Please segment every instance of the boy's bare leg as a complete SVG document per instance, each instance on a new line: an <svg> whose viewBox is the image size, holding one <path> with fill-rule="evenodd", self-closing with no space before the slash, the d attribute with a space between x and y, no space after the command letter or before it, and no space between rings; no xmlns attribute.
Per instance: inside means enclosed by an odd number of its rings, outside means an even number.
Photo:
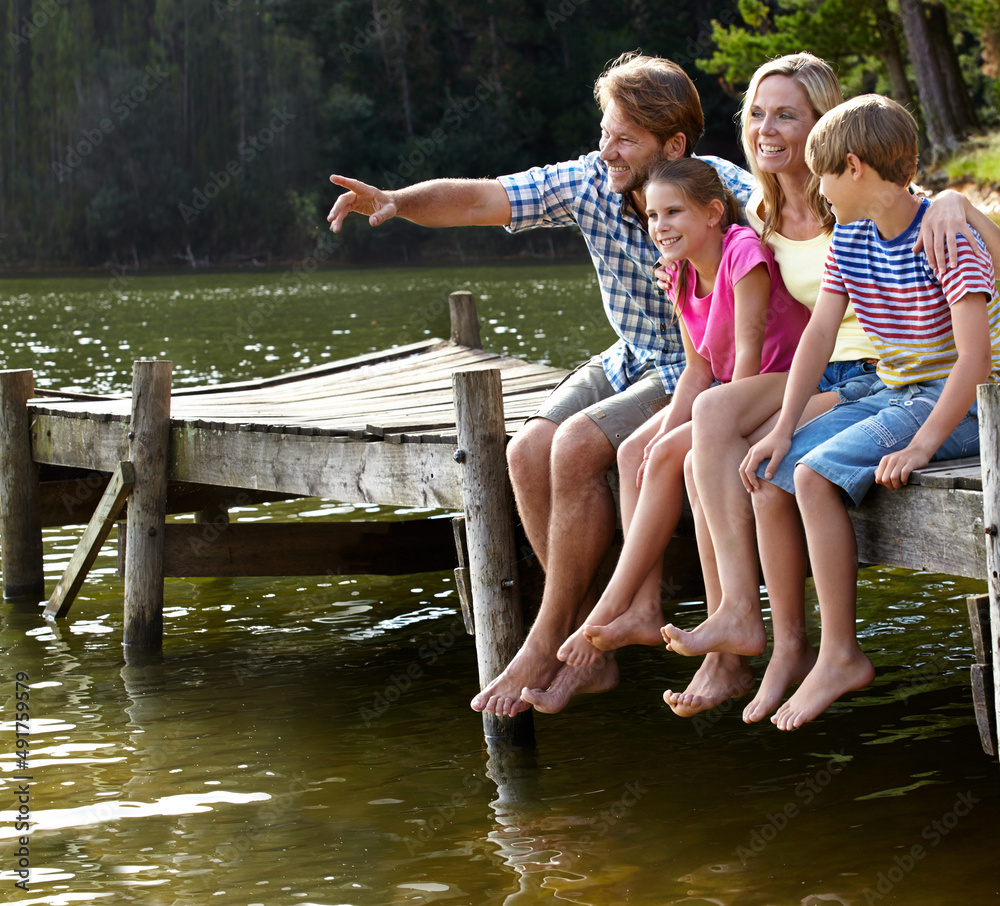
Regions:
<svg viewBox="0 0 1000 906"><path fill-rule="evenodd" d="M771 719L779 729L795 729L816 718L833 702L846 693L867 686L874 677L874 667L858 644L856 632L857 547L855 533L839 487L804 465L796 467L796 495L804 526L820 605L821 625L821 642L818 660L798 689Z"/></svg>
<svg viewBox="0 0 1000 906"><path fill-rule="evenodd" d="M816 661L816 653L806 637L804 591L807 568L807 554L805 537L795 497L775 486L768 484L752 495L758 531L758 541L762 566L770 600L774 641L772 654L757 694L743 712L743 720L748 723L757 722L777 709L788 687L803 680Z"/></svg>
<svg viewBox="0 0 1000 906"><path fill-rule="evenodd" d="M685 690L678 692L665 690L664 700L678 716L689 717L714 707L729 699L745 695L752 688L753 676L742 657L722 652L712 652L707 655ZM685 458L685 481L694 518L700 563L705 586L707 607L710 616L717 609L721 596L715 550L705 522L703 510L692 475L693 452Z"/></svg>
<svg viewBox="0 0 1000 906"><path fill-rule="evenodd" d="M588 653L599 650L611 650L631 644L657 645L661 643L659 628L662 618L661 592L663 554L679 522L683 499L683 470L685 457L690 448L690 424L679 427L656 443L647 462L641 490L633 504L634 488L628 492L629 506L633 511L626 528L625 542L615 571L596 607L586 619L583 627L560 649L559 658L577 666L584 666L596 659ZM626 507L626 495L623 487L623 513ZM624 464L627 471L632 466L627 457Z"/></svg>
<svg viewBox="0 0 1000 906"><path fill-rule="evenodd" d="M612 540L615 526L614 502L604 474L615 460L615 451L607 437L588 416L580 414L557 427L545 419L532 419L516 437L523 440L507 452L515 495L531 544L540 546L547 575L539 614L525 641L506 669L470 702L473 710L511 716L532 706L522 695L527 690L547 690L562 666L555 653L593 603L592 582L598 566ZM573 688L594 686L593 670L588 676L570 674L563 678L560 687L568 700ZM544 470L548 471L549 496L539 499L534 495L545 485ZM536 535L545 518L548 512L548 530L544 543ZM617 668L604 666L603 685Z"/></svg>

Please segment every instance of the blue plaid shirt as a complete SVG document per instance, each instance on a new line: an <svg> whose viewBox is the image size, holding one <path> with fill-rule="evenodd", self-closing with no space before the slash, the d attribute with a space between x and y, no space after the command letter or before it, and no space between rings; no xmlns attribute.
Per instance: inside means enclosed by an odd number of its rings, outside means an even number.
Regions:
<svg viewBox="0 0 1000 906"><path fill-rule="evenodd" d="M596 267L606 314L620 339L602 355L604 369L615 392L621 392L634 381L649 362L656 366L666 391L672 393L686 362L679 328L674 321L673 304L656 285L652 274L660 255L627 198L611 189L606 164L596 150L575 160L497 178L508 193L512 210L512 221L507 228L511 233L537 227L579 226ZM744 207L755 185L751 174L717 157L702 157L718 171L722 180Z"/></svg>

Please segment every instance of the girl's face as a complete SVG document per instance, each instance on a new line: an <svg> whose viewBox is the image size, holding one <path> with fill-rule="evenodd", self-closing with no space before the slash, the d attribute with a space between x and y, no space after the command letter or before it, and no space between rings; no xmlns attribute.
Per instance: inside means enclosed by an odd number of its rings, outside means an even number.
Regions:
<svg viewBox="0 0 1000 906"><path fill-rule="evenodd" d="M720 236L718 226L722 218L723 203L714 201L707 207L701 207L690 202L677 186L671 183L656 182L646 186L646 212L648 219L648 231L664 262L678 261L687 258L697 259L708 241L718 241Z"/></svg>
<svg viewBox="0 0 1000 906"><path fill-rule="evenodd" d="M772 173L794 173L808 170L805 160L805 148L807 137L818 119L814 115L805 90L799 83L786 76L776 74L767 77L760 82L752 102L746 128L749 146L754 149L756 162L761 171Z"/></svg>

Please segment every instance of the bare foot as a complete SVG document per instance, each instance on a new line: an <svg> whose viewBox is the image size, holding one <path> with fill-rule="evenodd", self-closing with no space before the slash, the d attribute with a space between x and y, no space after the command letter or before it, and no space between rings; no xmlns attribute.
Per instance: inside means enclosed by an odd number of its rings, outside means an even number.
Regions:
<svg viewBox="0 0 1000 906"><path fill-rule="evenodd" d="M651 606L635 603L619 616L605 625L597 625L587 622L583 628L583 635L594 647L603 651L608 651L635 644L658 646L663 642L660 631L660 623L663 617L662 607L658 601Z"/></svg>
<svg viewBox="0 0 1000 906"><path fill-rule="evenodd" d="M561 665L554 657L537 651L526 643L517 653L503 672L499 675L471 701L472 710L481 712L485 711L500 716L513 716L530 708L530 704L522 700L521 691L527 686L545 686L552 682Z"/></svg>
<svg viewBox="0 0 1000 906"><path fill-rule="evenodd" d="M600 660L587 667L564 666L556 675L547 688L523 689L520 697L541 713L556 713L564 709L574 694L607 692L616 687L619 681L619 672L613 656L603 654Z"/></svg>
<svg viewBox="0 0 1000 906"><path fill-rule="evenodd" d="M728 699L741 697L751 690L753 683L753 675L740 657L718 652L711 652L706 657L684 692L664 691L663 699L679 717L689 717L717 706Z"/></svg>
<svg viewBox="0 0 1000 906"><path fill-rule="evenodd" d="M825 655L822 650L816 663L792 697L770 719L779 729L786 730L796 729L820 715L827 707L844 694L864 687L871 683L875 675L874 666L859 647L847 654Z"/></svg>
<svg viewBox="0 0 1000 906"><path fill-rule="evenodd" d="M586 667L597 662L602 656L602 652L595 647L585 636L583 627L576 630L560 647L557 653L557 659L573 667Z"/></svg>
<svg viewBox="0 0 1000 906"><path fill-rule="evenodd" d="M766 647L767 637L760 609L756 605L750 608L738 608L723 602L715 612L692 631L681 630L670 623L661 628L662 638L667 644L667 649L686 656L699 656L715 651L747 656L759 655Z"/></svg>
<svg viewBox="0 0 1000 906"><path fill-rule="evenodd" d="M804 638L790 651L782 651L777 648L773 651L759 688L753 700L748 704L743 713L743 722L750 723L759 721L776 710L779 706L786 690L792 685L802 682L816 663L817 656L814 648Z"/></svg>

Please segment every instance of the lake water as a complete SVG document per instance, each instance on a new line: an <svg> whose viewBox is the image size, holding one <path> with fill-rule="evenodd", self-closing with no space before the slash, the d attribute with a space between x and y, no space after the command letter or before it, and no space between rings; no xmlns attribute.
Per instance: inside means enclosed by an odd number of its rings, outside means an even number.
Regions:
<svg viewBox="0 0 1000 906"><path fill-rule="evenodd" d="M474 644L462 629L452 577L445 573L382 577L166 580L163 659L147 666L127 666L122 655L122 588L109 541L67 619L54 627L42 621L38 604L5 602L0 610L0 679L7 708L3 725L0 902L61 905L77 903L210 904L586 904L983 904L1000 900L996 845L1000 782L995 761L981 752L967 679L973 657L964 599L985 583L885 569L864 570L860 576L859 631L878 672L875 682L796 734L741 724L738 705L684 721L663 706L660 693L684 683L696 665L656 649L621 651L622 683L613 693L576 700L564 714L536 717L537 750L504 760L484 752L480 719L466 705L477 688ZM135 357L169 357L178 386L274 373L448 332L447 292L467 287L479 297L486 347L562 366L610 342L590 267L527 264L488 268L160 275L43 277L0 281L3 368L34 367L37 386L127 390ZM313 520L395 516L392 510L313 500L233 511L233 519ZM45 563L49 591L70 557L81 528L46 530ZM28 764L17 766L14 718L18 692L32 716ZM21 848L31 865L30 890L15 887ZM679 606L678 623L696 623L703 605L695 600ZM21 847L17 808L30 807L31 841Z"/></svg>

